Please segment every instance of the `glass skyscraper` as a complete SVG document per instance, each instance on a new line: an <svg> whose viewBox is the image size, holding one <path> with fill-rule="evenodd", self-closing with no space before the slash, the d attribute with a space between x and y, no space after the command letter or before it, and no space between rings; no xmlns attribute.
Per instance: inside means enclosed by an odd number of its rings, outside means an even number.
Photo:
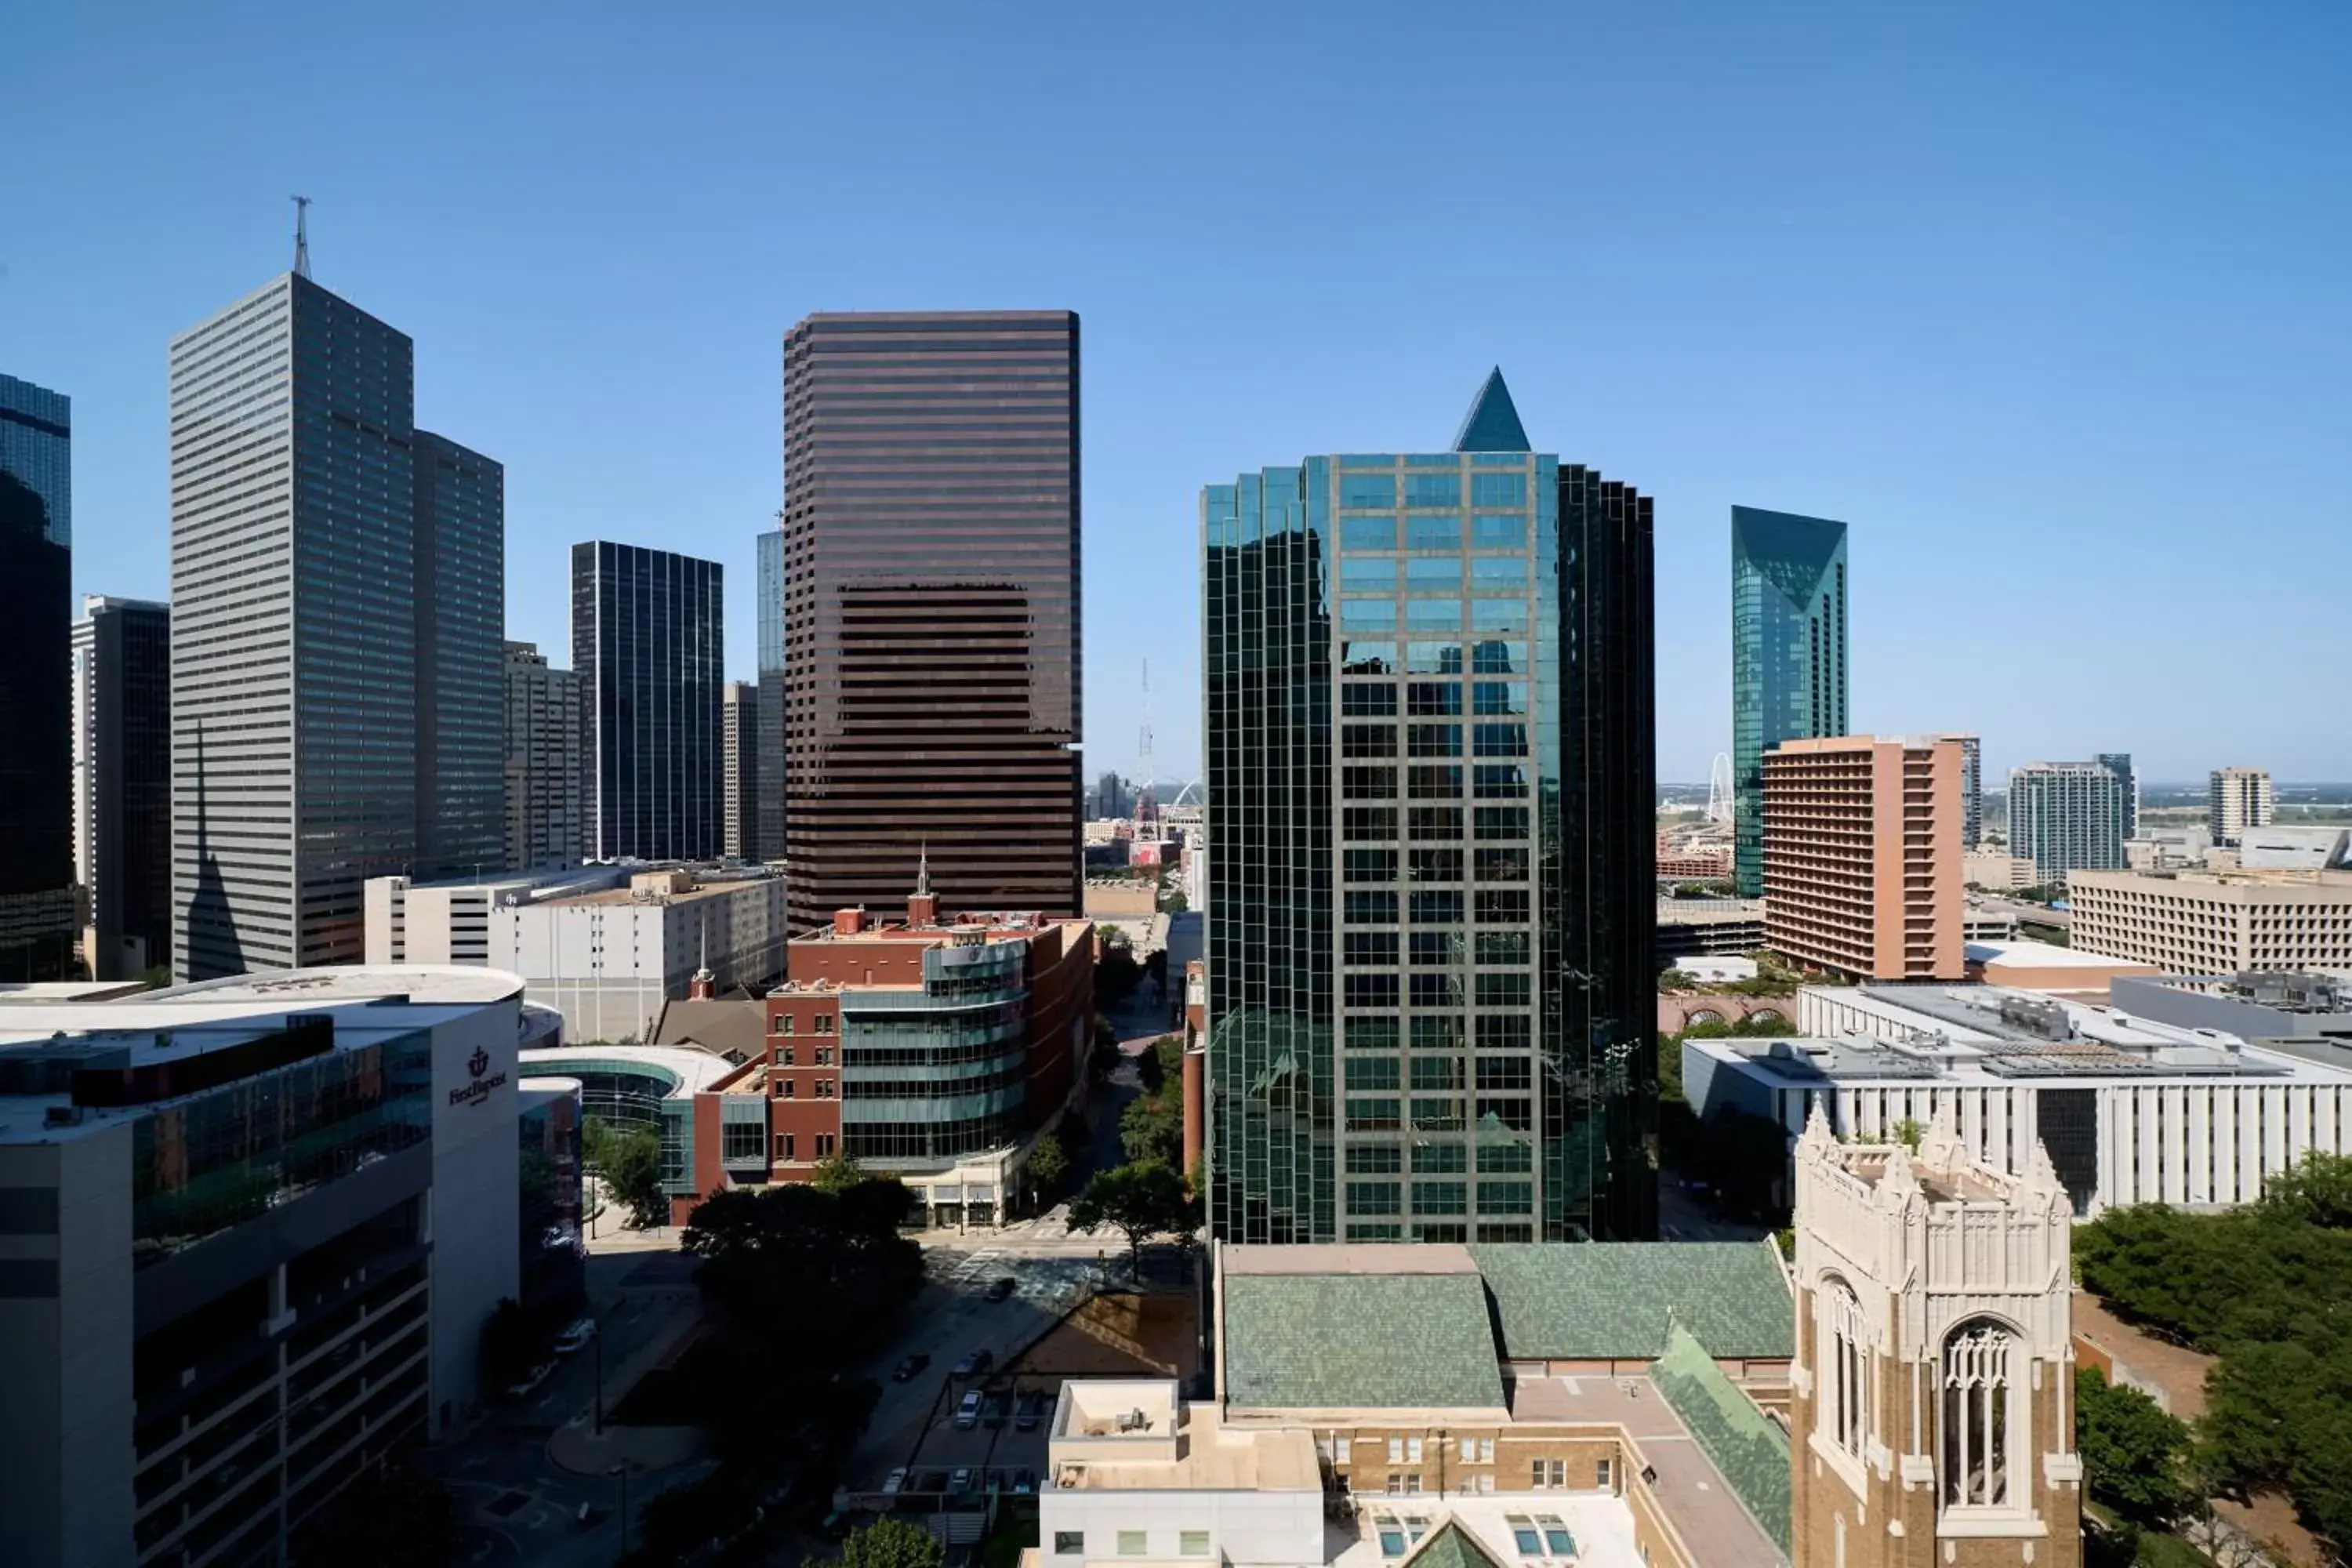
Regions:
<svg viewBox="0 0 2352 1568"><path fill-rule="evenodd" d="M1842 736L1849 731L1847 637L1847 527L1838 521L1735 506L1732 510L1733 702L1737 891L1744 899L1763 895L1763 755L1786 740Z"/></svg>
<svg viewBox="0 0 2352 1568"><path fill-rule="evenodd" d="M2129 785L2107 758L2090 763L2037 763L2011 771L2008 798L2010 855L2034 860L2038 883L2060 882L2067 872L2078 869L2120 869L2126 864L2123 843Z"/></svg>
<svg viewBox="0 0 2352 1568"><path fill-rule="evenodd" d="M136 980L152 966L169 963L172 921L170 611L163 604L90 595L72 629L76 796L76 879L82 889L89 928L88 952L93 980Z"/></svg>
<svg viewBox="0 0 2352 1568"><path fill-rule="evenodd" d="M2097 753L2094 760L2116 773L2122 786L2117 798L2119 838L2127 839L2137 836L2138 807L2138 788L2133 759L2130 753Z"/></svg>
<svg viewBox="0 0 2352 1568"><path fill-rule="evenodd" d="M661 551L597 540L573 546L572 624L575 670L585 706L582 738L590 776L588 854L591 858L715 858L722 851L724 767L721 726L723 635L722 570L719 563Z"/></svg>
<svg viewBox="0 0 2352 1568"><path fill-rule="evenodd" d="M0 981L59 979L77 973L73 873L72 742L69 659L71 512L69 399L66 395L0 373Z"/></svg>
<svg viewBox="0 0 2352 1568"><path fill-rule="evenodd" d="M783 858L787 816L785 664L786 537L782 527L757 535L757 684L771 699L759 706L755 719L755 795L747 828L747 855L763 860Z"/></svg>
<svg viewBox="0 0 2352 1568"><path fill-rule="evenodd" d="M1208 916L1211 1226L1234 1241L1525 1240L1654 1235L1655 1191L1647 1144L1654 1116L1650 502L1627 488L1531 450L1498 372L1487 379L1450 453L1318 457L1202 490L1209 875L1219 892Z"/></svg>
<svg viewBox="0 0 2352 1568"><path fill-rule="evenodd" d="M179 980L359 961L363 952L362 882L379 874L430 875L500 858L503 475L496 462L415 427L413 342L407 336L302 275L286 274L175 338L170 348L173 696L173 968Z"/></svg>
<svg viewBox="0 0 2352 1568"><path fill-rule="evenodd" d="M829 921L836 909L902 900L927 847L929 877L946 911L1020 910L1074 917L1081 909L1081 779L1079 318L1071 311L814 313L791 329L784 348L788 649L777 700L788 724L786 859L791 916L800 929Z"/></svg>

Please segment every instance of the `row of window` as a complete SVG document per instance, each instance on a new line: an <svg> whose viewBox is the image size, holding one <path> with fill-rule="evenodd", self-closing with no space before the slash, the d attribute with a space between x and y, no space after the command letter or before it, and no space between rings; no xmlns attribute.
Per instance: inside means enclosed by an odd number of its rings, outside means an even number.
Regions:
<svg viewBox="0 0 2352 1568"><path fill-rule="evenodd" d="M1346 1088L1350 1090L1393 1091L1403 1086L1405 1068L1399 1058L1349 1056L1344 1060ZM1416 1091L1460 1090L1470 1077L1470 1065L1461 1057L1415 1057L1411 1059L1410 1086ZM1532 1087L1532 1063L1525 1057L1479 1057L1475 1062L1475 1081L1481 1090L1529 1090Z"/></svg>
<svg viewBox="0 0 2352 1568"><path fill-rule="evenodd" d="M1477 1048L1489 1051L1528 1050L1531 1043L1531 1020L1526 1012L1487 1013L1475 1019ZM1399 1019L1393 1016L1352 1015L1344 1019L1343 1046L1350 1055L1369 1051L1395 1051L1400 1046ZM1462 1049L1464 1043L1464 1019L1451 1013L1417 1015L1411 1019L1411 1044L1415 1053Z"/></svg>
<svg viewBox="0 0 2352 1568"><path fill-rule="evenodd" d="M1528 628L1529 612L1524 598L1471 598L1468 631L1524 634ZM1465 630L1461 600L1451 598L1405 600L1402 626L1407 632L1456 632ZM1401 626L1395 599L1345 599L1339 604L1339 623L1345 635L1394 631Z"/></svg>
<svg viewBox="0 0 2352 1568"><path fill-rule="evenodd" d="M1392 841L1403 836L1415 839L1458 840L1464 836L1465 816L1460 805L1409 807L1402 819L1410 833L1399 834L1400 814L1396 807L1350 806L1343 810L1343 839ZM1526 806L1477 806L1470 818L1477 840L1525 840L1529 835L1529 816Z"/></svg>
<svg viewBox="0 0 2352 1568"><path fill-rule="evenodd" d="M1468 1146L1460 1141L1422 1141L1412 1145L1414 1174L1468 1174ZM1352 1142L1347 1148L1345 1168L1349 1174L1403 1174L1403 1146L1398 1143ZM1523 1141L1490 1140L1478 1143L1479 1174L1527 1174L1532 1172L1532 1146Z"/></svg>
<svg viewBox="0 0 2352 1568"><path fill-rule="evenodd" d="M1407 932L1409 959L1413 966L1459 966L1475 961L1479 967L1523 967L1530 961L1531 933L1513 931L1469 932L1458 930L1435 930ZM1399 952L1399 931L1346 931L1343 947L1349 965L1395 962ZM1395 894L1349 891L1345 916L1349 923L1394 923L1398 915Z"/></svg>
<svg viewBox="0 0 2352 1568"><path fill-rule="evenodd" d="M1474 1107L1459 1096L1412 1100L1409 1130L1402 1103L1398 1099L1349 1096L1345 1102L1344 1130L1349 1132L1455 1132L1466 1131L1473 1121L1484 1131L1490 1127L1520 1133L1533 1131L1532 1099L1524 1097L1478 1097Z"/></svg>
<svg viewBox="0 0 2352 1568"><path fill-rule="evenodd" d="M1462 474L1455 472L1405 473L1402 490L1402 505L1409 510L1459 509L1463 504ZM1357 509L1394 510L1399 507L1400 489L1397 475L1343 473L1340 477L1339 504L1342 510ZM1525 472L1471 474L1470 505L1487 508L1525 508L1528 504L1528 479ZM1341 524L1387 522L1393 526L1394 519L1344 519ZM1524 517L1498 521L1525 522Z"/></svg>
<svg viewBox="0 0 2352 1568"><path fill-rule="evenodd" d="M1469 1183L1454 1181L1415 1181L1411 1184L1413 1214L1422 1215L1458 1215L1467 1214ZM1533 1184L1525 1181L1481 1181L1476 1184L1478 1212L1483 1215L1528 1215L1533 1212ZM1402 1183L1350 1181L1346 1187L1349 1213L1367 1215L1402 1214Z"/></svg>
<svg viewBox="0 0 2352 1568"><path fill-rule="evenodd" d="M1457 723L1415 723L1403 726L1408 758L1445 758L1464 756L1465 725ZM1341 755L1349 759L1392 759L1398 755L1399 727L1393 724L1349 723L1341 726ZM1525 757L1528 755L1528 726L1518 723L1478 723L1467 726L1474 757Z"/></svg>
<svg viewBox="0 0 2352 1568"><path fill-rule="evenodd" d="M1152 1555L1150 1546L1150 1531L1123 1529L1115 1531L1115 1554L1122 1558L1147 1558ZM1181 1558L1207 1558L1213 1555L1209 1531L1186 1529L1177 1532L1177 1556ZM1053 1552L1056 1557L1085 1557L1088 1555L1085 1531L1054 1531Z"/></svg>
<svg viewBox="0 0 2352 1568"><path fill-rule="evenodd" d="M1469 556L1466 574L1464 557L1448 555L1398 556L1375 554L1346 556L1340 563L1339 587L1343 594L1392 592L1402 585L1406 592L1458 593L1466 584L1475 591L1526 591L1529 582L1528 561L1522 555Z"/></svg>
<svg viewBox="0 0 2352 1568"><path fill-rule="evenodd" d="M1464 975L1451 973L1417 973L1405 976L1376 971L1348 973L1343 978L1343 998L1348 1008L1397 1008L1402 996L1415 1008L1459 1009L1472 1001L1480 1008L1509 1009L1528 1007L1532 993L1531 976L1524 973L1476 973L1474 985L1465 985ZM1394 934L1349 932L1350 963L1376 961L1354 957L1352 944L1359 939ZM1387 963L1395 963L1392 948Z"/></svg>
<svg viewBox="0 0 2352 1568"><path fill-rule="evenodd" d="M1340 674L1349 676L1438 675L1508 675L1531 673L1530 645L1523 640L1485 639L1466 646L1457 641L1410 641L1402 645L1392 640L1363 640L1351 637L1340 645Z"/></svg>
<svg viewBox="0 0 2352 1568"><path fill-rule="evenodd" d="M1417 763L1403 769L1405 798L1423 800L1458 800L1462 797L1465 773L1462 763ZM1483 763L1471 765L1470 780L1474 796L1479 799L1524 799L1529 794L1526 768L1515 763ZM1346 798L1370 800L1398 798L1400 772L1392 763L1348 766L1342 769L1342 794Z"/></svg>

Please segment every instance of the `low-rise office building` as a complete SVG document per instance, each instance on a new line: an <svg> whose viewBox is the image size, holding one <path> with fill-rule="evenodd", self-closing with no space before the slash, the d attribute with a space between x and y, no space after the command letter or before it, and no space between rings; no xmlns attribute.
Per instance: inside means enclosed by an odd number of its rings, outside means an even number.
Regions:
<svg viewBox="0 0 2352 1568"><path fill-rule="evenodd" d="M874 921L862 910L840 910L833 926L792 942L789 980L767 994L767 1057L742 1087L769 1105L771 1180L808 1180L820 1162L838 1152L905 1181L934 1224L998 1224L1023 1195L1023 1171L1036 1136L1052 1126L1084 1090L1093 1018L1094 929L1090 921L969 913L942 919L936 897L920 882L903 921Z"/></svg>
<svg viewBox="0 0 2352 1568"><path fill-rule="evenodd" d="M518 872L488 878L417 883L401 877L371 878L364 888L368 963L481 964L522 974L531 1000L561 1012L569 1038L634 1044L652 1038L666 1003L686 997L697 972L708 969L718 989L757 992L784 973L789 934L782 878L764 867L621 864Z"/></svg>
<svg viewBox="0 0 2352 1568"><path fill-rule="evenodd" d="M517 1051L528 1030L518 977L488 969L348 967L258 973L100 1002L0 996L0 1562L76 1568L281 1560L288 1533L381 1456L451 1426L476 1405L480 1330L499 1300L519 1290Z"/></svg>
<svg viewBox="0 0 2352 1568"><path fill-rule="evenodd" d="M2054 1165L2078 1217L2146 1201L2206 1208L2254 1202L2267 1179L2315 1151L2352 1154L2352 1061L2337 1063L2052 996L1993 986L1808 987L1798 998L1799 1037L1775 1040L1686 1040L1682 1047L1685 1098L1702 1118L1727 1107L1777 1121L1794 1138L1817 1106L1840 1136L1891 1138L1905 1125L1945 1121L1975 1160L2017 1175L2042 1152Z"/></svg>
<svg viewBox="0 0 2352 1568"><path fill-rule="evenodd" d="M2215 974L2263 970L2352 971L2352 870L2252 870L2149 874L2127 871L2076 872L2070 879L2071 944L2080 950L2144 963L2163 973Z"/></svg>
<svg viewBox="0 0 2352 1568"><path fill-rule="evenodd" d="M688 1046L619 1046L593 1041L523 1051L520 1067L534 1079L564 1079L578 1084L582 1113L621 1133L653 1131L661 1141L661 1181L670 1206L668 1224L684 1225L704 1195L730 1185L763 1185L768 1178L766 1108L761 1097L740 1087L756 1066Z"/></svg>
<svg viewBox="0 0 2352 1568"><path fill-rule="evenodd" d="M2032 858L2011 856L2000 850L1975 849L1967 852L1962 858L1961 878L1966 884L1996 892L2008 892L2035 886L2036 873Z"/></svg>

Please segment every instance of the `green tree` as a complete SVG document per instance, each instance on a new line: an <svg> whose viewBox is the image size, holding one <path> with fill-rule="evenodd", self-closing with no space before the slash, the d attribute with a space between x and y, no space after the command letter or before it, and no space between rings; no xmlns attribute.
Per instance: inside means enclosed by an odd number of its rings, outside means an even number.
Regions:
<svg viewBox="0 0 2352 1568"><path fill-rule="evenodd" d="M1106 1226L1123 1234L1129 1242L1131 1270L1139 1276L1140 1249L1145 1241L1159 1234L1189 1234L1198 1222L1181 1177L1166 1163L1146 1160L1096 1173L1071 1205L1066 1229L1091 1235Z"/></svg>
<svg viewBox="0 0 2352 1568"><path fill-rule="evenodd" d="M2136 1388L2110 1385L2098 1367L2084 1366L2076 1373L2076 1444L2093 1495L2138 1522L2160 1525L2186 1510L2194 1500L2184 1471L2191 1440L2189 1426Z"/></svg>
<svg viewBox="0 0 2352 1568"><path fill-rule="evenodd" d="M867 1177L862 1167L846 1152L838 1151L818 1162L813 1171L809 1184L818 1191L832 1194L844 1193L866 1181Z"/></svg>
<svg viewBox="0 0 2352 1568"><path fill-rule="evenodd" d="M2263 1199L2263 1208L2273 1217L2334 1230L2352 1230L2352 1157L2338 1157L2315 1149L2298 1164L2268 1179Z"/></svg>
<svg viewBox="0 0 2352 1568"><path fill-rule="evenodd" d="M1696 989L1699 983L1694 974L1677 968L1669 968L1661 972L1657 980L1657 990L1663 993L1670 993Z"/></svg>
<svg viewBox="0 0 2352 1568"><path fill-rule="evenodd" d="M289 1556L299 1568L442 1568L458 1559L460 1542L455 1507L443 1484L402 1463L368 1470L357 1478L299 1529Z"/></svg>
<svg viewBox="0 0 2352 1568"><path fill-rule="evenodd" d="M1032 1152L1028 1163L1028 1172L1037 1192L1046 1194L1055 1191L1069 1175L1072 1164L1067 1148L1057 1131L1041 1136Z"/></svg>
<svg viewBox="0 0 2352 1568"><path fill-rule="evenodd" d="M668 1223L669 1199L662 1180L662 1154L659 1135L649 1130L618 1132L606 1130L594 1167L605 1191L629 1213L628 1225L636 1229L653 1228Z"/></svg>
<svg viewBox="0 0 2352 1568"><path fill-rule="evenodd" d="M1120 1138L1123 1151L1131 1162L1157 1162L1174 1169L1181 1155L1181 1108L1168 1096L1154 1098L1139 1098L1129 1102L1121 1115Z"/></svg>
<svg viewBox="0 0 2352 1568"><path fill-rule="evenodd" d="M941 1568L945 1554L940 1541L930 1531L892 1516L884 1516L864 1528L851 1532L843 1542L840 1568Z"/></svg>

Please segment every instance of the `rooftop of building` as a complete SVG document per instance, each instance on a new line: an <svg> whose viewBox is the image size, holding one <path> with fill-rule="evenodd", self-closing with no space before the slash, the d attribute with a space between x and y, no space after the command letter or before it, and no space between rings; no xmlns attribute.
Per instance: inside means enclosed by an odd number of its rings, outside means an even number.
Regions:
<svg viewBox="0 0 2352 1568"><path fill-rule="evenodd" d="M740 1070L741 1065L712 1051L687 1046L590 1044L529 1049L519 1053L520 1067L534 1077L575 1077L589 1073L630 1072L666 1083L664 1098L674 1099L710 1090Z"/></svg>
<svg viewBox="0 0 2352 1568"><path fill-rule="evenodd" d="M1773 1360L1793 1355L1789 1289L1776 1256L1762 1243L1388 1244L1374 1246L1225 1247L1219 1253L1224 1329L1224 1395L1234 1407L1277 1410L1353 1407L1496 1410L1508 1403L1498 1368L1504 1361L1647 1361L1664 1352L1672 1323L1683 1322L1719 1357Z"/></svg>
<svg viewBox="0 0 2352 1568"><path fill-rule="evenodd" d="M2148 966L2132 961L2032 940L1969 940L1964 946L1966 961L1972 964L1993 964L2082 970L2085 972L2145 971Z"/></svg>
<svg viewBox="0 0 2352 1568"><path fill-rule="evenodd" d="M549 866L443 879L405 881L409 891L480 891L502 904L571 905L628 903L637 897L632 884L639 878L683 873L691 886L667 895L674 898L702 896L748 882L777 880L776 871L763 865L733 861L656 861L623 860L598 864Z"/></svg>
<svg viewBox="0 0 2352 1568"><path fill-rule="evenodd" d="M1690 899L1661 898L1656 900L1655 913L1658 923L1725 923L1762 921L1764 917L1764 900L1721 898Z"/></svg>
<svg viewBox="0 0 2352 1568"><path fill-rule="evenodd" d="M2077 885L2135 887L2147 891L2161 888L2228 889L2250 891L2256 889L2323 889L2352 895L2352 870L2279 867L2244 867L2230 869L2192 868L2136 870L2132 869L2078 870L2067 873L2071 891Z"/></svg>
<svg viewBox="0 0 2352 1568"><path fill-rule="evenodd" d="M947 944L961 941L1025 941L1053 927L1093 923L1085 916L1051 916L1039 911L958 911L941 914L934 921L919 922L906 918L878 919L861 909L839 911L831 924L810 929L791 938L793 943L849 944L872 942ZM853 914L857 921L853 927L845 923Z"/></svg>
<svg viewBox="0 0 2352 1568"><path fill-rule="evenodd" d="M91 1103L72 1088L76 1069L118 1070L177 1066L239 1046L263 1050L247 1072L265 1071L283 1063L267 1053L269 1037L296 1036L313 1020L328 1021L332 1051L350 1051L454 1020L482 1005L520 999L524 983L512 973L482 968L428 966L343 966L311 970L264 972L136 994L115 1001L64 1001L0 998L0 1142L56 1142L147 1114L177 1095L113 1107ZM285 1061L310 1054L296 1047Z"/></svg>
<svg viewBox="0 0 2352 1568"><path fill-rule="evenodd" d="M1073 1379L1063 1383L1049 1431L1050 1485L1064 1490L1182 1490L1321 1492L1320 1471L1310 1435L1304 1427L1249 1428L1226 1425L1213 1404L1185 1402L1171 1380Z"/></svg>
<svg viewBox="0 0 2352 1568"><path fill-rule="evenodd" d="M1795 1087L1819 1087L1826 1083L1937 1082L1958 1085L2011 1083L2031 1079L2053 1089L2125 1079L2175 1083L2224 1079L2328 1085L2352 1082L2352 1074L2311 1053L2290 1050L2284 1041L2211 1047L2168 1047L2141 1053L2091 1039L1966 1042L1948 1039L1906 1039L1861 1034L1764 1039L1726 1038L1687 1041L1685 1047Z"/></svg>
<svg viewBox="0 0 2352 1568"><path fill-rule="evenodd" d="M54 982L0 982L0 1007L30 1004L82 1003L110 1001L148 992L144 982L58 981Z"/></svg>
<svg viewBox="0 0 2352 1568"><path fill-rule="evenodd" d="M739 1064L760 1057L765 1049L766 1008L761 1000L733 997L673 999L665 1004L649 1044L699 1048Z"/></svg>

